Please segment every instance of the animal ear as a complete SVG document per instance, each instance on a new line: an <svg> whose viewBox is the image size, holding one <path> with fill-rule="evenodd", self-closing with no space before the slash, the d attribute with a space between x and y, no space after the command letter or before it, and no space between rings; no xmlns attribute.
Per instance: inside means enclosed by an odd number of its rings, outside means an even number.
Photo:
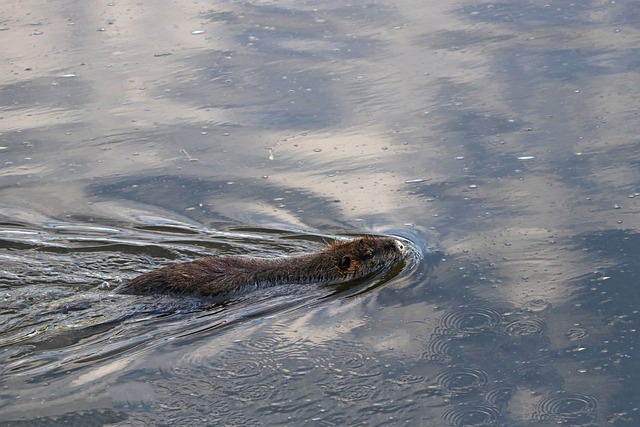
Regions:
<svg viewBox="0 0 640 427"><path fill-rule="evenodd" d="M340 268L345 269L345 270L349 268L351 263L351 257L346 255L342 257L340 261Z"/></svg>

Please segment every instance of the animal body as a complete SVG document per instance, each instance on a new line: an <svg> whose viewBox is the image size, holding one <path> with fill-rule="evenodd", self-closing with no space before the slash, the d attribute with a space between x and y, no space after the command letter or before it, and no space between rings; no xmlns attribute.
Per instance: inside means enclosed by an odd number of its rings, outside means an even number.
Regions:
<svg viewBox="0 0 640 427"><path fill-rule="evenodd" d="M407 252L404 244L395 238L378 236L362 236L349 241L338 241L327 245L324 249L317 253L276 258L262 258L239 256L212 256L189 262L172 264L138 276L117 288L115 292L131 294L168 293L215 296L286 284L325 284L345 282L386 270L404 258Z"/></svg>

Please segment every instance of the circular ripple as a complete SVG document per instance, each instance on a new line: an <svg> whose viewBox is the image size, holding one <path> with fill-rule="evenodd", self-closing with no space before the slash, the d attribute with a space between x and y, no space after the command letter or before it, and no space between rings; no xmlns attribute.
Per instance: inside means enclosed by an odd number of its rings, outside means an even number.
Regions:
<svg viewBox="0 0 640 427"><path fill-rule="evenodd" d="M426 350L423 354L422 358L430 361L437 362L448 362L452 360L452 359L449 353L449 347L451 338L446 336L440 335L432 335L427 345Z"/></svg>
<svg viewBox="0 0 640 427"><path fill-rule="evenodd" d="M508 385L501 385L493 388L486 393L485 397L486 401L499 408L503 408L507 406L509 402L516 392L516 387Z"/></svg>
<svg viewBox="0 0 640 427"><path fill-rule="evenodd" d="M291 377L297 376L298 377L306 375L314 369L315 365L313 359L305 356L297 356L293 357L289 357L283 358L275 362L278 362L277 367L279 370L288 376Z"/></svg>
<svg viewBox="0 0 640 427"><path fill-rule="evenodd" d="M242 344L250 351L266 353L270 354L275 353L286 353L297 350L301 343L303 345L306 343L303 339L297 342L287 338L277 333L272 333L272 334L248 340Z"/></svg>
<svg viewBox="0 0 640 427"><path fill-rule="evenodd" d="M262 370L262 368L259 362L255 360L245 359L240 359L228 358L230 359L222 360L218 366L211 366L212 370L215 371L217 377L226 379L237 378L246 378L256 376L260 374Z"/></svg>
<svg viewBox="0 0 640 427"><path fill-rule="evenodd" d="M255 427L262 425L260 421L255 419L249 418L243 413L235 413L230 415L225 419L224 424L226 426L230 426ZM193 425L201 425L201 421L200 423L192 424Z"/></svg>
<svg viewBox="0 0 640 427"><path fill-rule="evenodd" d="M253 401L263 400L269 398L273 394L274 390L273 386L270 386L262 384L256 384L243 387L237 390L237 395L240 400Z"/></svg>
<svg viewBox="0 0 640 427"><path fill-rule="evenodd" d="M515 336L537 335L541 335L545 333L546 329L546 324L541 320L533 318L527 319L518 319L506 325L505 330L508 335Z"/></svg>
<svg viewBox="0 0 640 427"><path fill-rule="evenodd" d="M476 427L481 427L492 426L496 424L500 416L500 412L497 408L490 406L465 406L449 410L443 413L443 419L453 426Z"/></svg>
<svg viewBox="0 0 640 427"><path fill-rule="evenodd" d="M594 396L577 393L565 393L543 399L538 404L535 412L532 418L542 421L555 421L556 423L569 424L575 426L589 425L593 423L597 409L597 401Z"/></svg>
<svg viewBox="0 0 640 427"><path fill-rule="evenodd" d="M425 380L425 376L417 375L405 374L397 377L389 381L398 385L408 385L420 383L424 381Z"/></svg>
<svg viewBox="0 0 640 427"><path fill-rule="evenodd" d="M576 327L569 329L566 334L571 341L575 341L580 340L586 338L590 336L590 331L585 328Z"/></svg>
<svg viewBox="0 0 640 427"><path fill-rule="evenodd" d="M537 297L530 297L524 301L524 310L531 312L537 312L545 310L551 307L551 303L544 298L535 296Z"/></svg>
<svg viewBox="0 0 640 427"><path fill-rule="evenodd" d="M460 395L469 393L485 387L488 381L488 377L485 371L472 367L454 367L439 374L436 379L437 383L445 390L450 393L456 395Z"/></svg>
<svg viewBox="0 0 640 427"><path fill-rule="evenodd" d="M453 312L446 313L440 320L440 328L444 329L444 334L458 336L466 336L494 330L501 325L502 319L501 315L497 310L475 307L466 307Z"/></svg>
<svg viewBox="0 0 640 427"><path fill-rule="evenodd" d="M348 374L355 377L367 377L379 375L381 371L381 366L378 360L374 357L367 354L356 351L344 350L333 350L329 347L326 352L318 354L314 359L316 367L331 373L339 373L342 375Z"/></svg>
<svg viewBox="0 0 640 427"><path fill-rule="evenodd" d="M367 385L353 385L349 386L337 391L337 398L345 402L350 402L366 400L372 397L374 390L371 386Z"/></svg>
<svg viewBox="0 0 640 427"><path fill-rule="evenodd" d="M352 369L357 369L363 367L365 364L365 356L360 353L352 351L346 351L344 352L338 352L334 354L334 363L335 363L345 368Z"/></svg>

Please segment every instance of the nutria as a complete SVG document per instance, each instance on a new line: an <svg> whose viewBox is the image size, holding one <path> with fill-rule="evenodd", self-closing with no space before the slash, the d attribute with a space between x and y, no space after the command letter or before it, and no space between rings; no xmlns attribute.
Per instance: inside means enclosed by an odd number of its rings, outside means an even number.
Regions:
<svg viewBox="0 0 640 427"><path fill-rule="evenodd" d="M173 264L141 275L118 287L115 292L130 294L141 294L158 292L215 296L286 284L329 284L345 282L388 269L406 256L406 249L400 241L389 237L363 236L349 241L340 241L328 244L322 251L314 254L269 259L238 256L213 256L190 262Z"/></svg>

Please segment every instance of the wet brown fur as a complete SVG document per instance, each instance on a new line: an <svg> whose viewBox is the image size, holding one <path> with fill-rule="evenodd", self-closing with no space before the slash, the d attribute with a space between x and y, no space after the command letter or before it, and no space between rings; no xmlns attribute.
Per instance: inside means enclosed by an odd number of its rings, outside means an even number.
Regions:
<svg viewBox="0 0 640 427"><path fill-rule="evenodd" d="M312 254L271 259L236 256L213 256L190 262L173 264L141 275L120 286L115 292L131 294L142 294L159 292L213 296L284 284L339 283L363 277L369 274L389 268L405 256L404 246L397 240L389 237L364 236L348 241L340 241L328 244L322 251Z"/></svg>

